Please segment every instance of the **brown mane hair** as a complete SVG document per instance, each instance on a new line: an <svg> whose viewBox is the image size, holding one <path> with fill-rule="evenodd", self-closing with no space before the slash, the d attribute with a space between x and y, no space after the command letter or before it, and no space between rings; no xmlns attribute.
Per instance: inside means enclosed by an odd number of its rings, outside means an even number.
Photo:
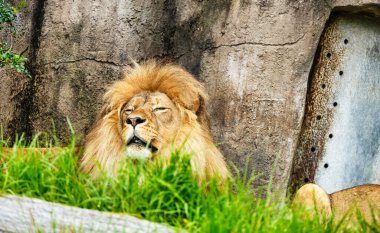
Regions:
<svg viewBox="0 0 380 233"><path fill-rule="evenodd" d="M159 63L150 60L146 63L127 70L124 79L115 82L104 95L104 104L91 130L86 139L84 155L81 160L81 166L84 171L97 176L99 172L97 162L104 171L114 171L119 167L115 166L123 157L125 148L122 139L119 121L119 114L123 106L132 98L136 95L144 91L153 92L161 92L167 95L175 105L179 108L181 117L181 125L172 145L166 145L156 153L162 158L170 158L171 148L182 148L183 152L191 154L191 163L193 171L198 178L202 180L212 176L218 176L222 180L228 177L228 172L223 157L215 146L213 142L208 123L207 104L208 99L203 87L193 76L181 67L176 65Z"/></svg>

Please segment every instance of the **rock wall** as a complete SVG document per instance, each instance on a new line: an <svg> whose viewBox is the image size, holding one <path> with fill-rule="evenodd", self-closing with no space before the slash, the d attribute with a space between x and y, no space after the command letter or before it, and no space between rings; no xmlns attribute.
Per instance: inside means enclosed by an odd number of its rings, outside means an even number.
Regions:
<svg viewBox="0 0 380 233"><path fill-rule="evenodd" d="M4 138L15 138L17 134L21 134L23 132L28 135L30 135L32 130L29 123L29 115L33 100L33 96L31 92L32 85L32 81L23 75L16 72L5 67L4 69L0 69L0 125ZM10 36L2 31L0 34L1 41L12 45L12 50L16 53L20 53L24 51L24 55L31 61L35 58L35 54L37 47L37 39L40 31L40 27L39 23L41 20L36 9L40 6L36 6L37 1L30 1L18 16L15 25L17 29L17 34L12 42ZM14 6L17 5L18 1L13 0L11 1L4 1ZM32 70L33 62L28 63L29 70Z"/></svg>
<svg viewBox="0 0 380 233"><path fill-rule="evenodd" d="M29 44L30 67L34 77L19 87L11 83L22 82L20 77L4 77L0 79L0 120L8 137L24 131L28 136L41 132L55 132L60 139L67 142L70 132L67 122L68 117L80 141L91 124L101 103L101 97L107 85L121 77L124 66L128 64L128 57L141 61L151 57L168 58L184 66L205 84L211 100L210 108L212 127L215 138L226 158L236 164L241 172L248 161L248 168L262 174L256 184L269 183L270 175L274 173L274 183L284 189L287 184L303 115L309 73L319 38L332 10L345 6L371 8L380 1L328 0L311 1L293 0L279 1L271 0L224 0L212 1L200 0L114 1L100 0L96 1L82 0L65 1L57 0L31 0L26 13L21 14L20 23L23 32L19 44ZM13 102L11 91L14 87L21 93L20 99Z"/></svg>

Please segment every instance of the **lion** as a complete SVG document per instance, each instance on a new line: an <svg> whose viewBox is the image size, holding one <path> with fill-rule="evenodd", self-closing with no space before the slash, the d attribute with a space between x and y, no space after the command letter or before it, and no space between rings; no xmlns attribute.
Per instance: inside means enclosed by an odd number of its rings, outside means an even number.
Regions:
<svg viewBox="0 0 380 233"><path fill-rule="evenodd" d="M80 163L82 170L88 173L93 177L97 177L102 170L113 174L117 171L119 163L127 157L136 159L160 160L169 162L173 150L180 150L182 154L189 154L192 172L199 182L208 180L215 177L222 182L230 176L223 156L214 144L210 130L207 109L208 98L203 86L188 72L180 66L169 63L161 63L151 60L127 70L123 79L116 82L108 88L103 98L104 104L92 128L86 138L84 153Z"/></svg>
<svg viewBox="0 0 380 233"><path fill-rule="evenodd" d="M379 221L380 219L380 208L380 184L364 184L345 189L329 194L320 186L312 183L308 183L299 188L296 193L292 202L292 207L296 209L301 206L307 210L303 215L303 217L312 218L316 213L320 214L325 218L334 217L334 222L338 222L342 220L355 223L358 219L356 219L358 211L361 213L361 218L365 219L368 222Z"/></svg>

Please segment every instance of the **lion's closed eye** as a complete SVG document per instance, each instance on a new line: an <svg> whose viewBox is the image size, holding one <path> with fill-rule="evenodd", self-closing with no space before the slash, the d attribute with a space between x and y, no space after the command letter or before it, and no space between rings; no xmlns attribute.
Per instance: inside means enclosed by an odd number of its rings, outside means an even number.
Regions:
<svg viewBox="0 0 380 233"><path fill-rule="evenodd" d="M157 107L153 108L153 111L158 112L165 112L169 110L169 108L163 107Z"/></svg>

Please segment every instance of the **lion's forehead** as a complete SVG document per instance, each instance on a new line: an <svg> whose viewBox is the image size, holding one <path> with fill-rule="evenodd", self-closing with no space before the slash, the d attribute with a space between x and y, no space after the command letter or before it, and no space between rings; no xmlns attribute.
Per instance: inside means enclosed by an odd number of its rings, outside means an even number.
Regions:
<svg viewBox="0 0 380 233"><path fill-rule="evenodd" d="M132 99L128 101L127 105L129 106L131 105L136 106L149 105L154 106L163 104L166 105L174 105L174 104L168 96L164 93L156 91L157 92L142 92L132 97Z"/></svg>

